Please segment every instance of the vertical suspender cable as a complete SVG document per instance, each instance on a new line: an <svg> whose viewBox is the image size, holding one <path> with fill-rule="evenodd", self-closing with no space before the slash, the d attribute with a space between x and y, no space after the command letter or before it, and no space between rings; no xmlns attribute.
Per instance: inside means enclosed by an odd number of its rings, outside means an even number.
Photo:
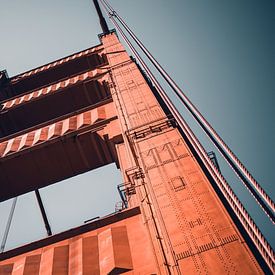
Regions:
<svg viewBox="0 0 275 275"><path fill-rule="evenodd" d="M170 99L166 94L163 89L154 76L144 61L126 36L113 17L113 13L109 13L103 2L102 4L104 8L109 15L112 22L121 35L124 40L129 47L132 52L143 67L147 74L150 78L153 83L156 87L161 97L167 105L171 112L182 129L198 155L202 161L212 177L216 182L218 187L235 213L241 223L250 237L254 244L257 248L270 269L273 270L274 260L274 254L272 249L262 234L233 191L229 185L220 173L217 168L209 158L206 152L188 125L181 116L175 107Z"/></svg>
<svg viewBox="0 0 275 275"><path fill-rule="evenodd" d="M6 244L12 221L15 210L16 205L17 201L17 197L15 197L12 202L12 204L10 212L8 219L3 237L0 248L0 253L2 253L4 251ZM36 197L42 214L43 219L47 232L48 236L51 236L52 234L51 230L43 205L40 195L38 190L35 190Z"/></svg>
<svg viewBox="0 0 275 275"><path fill-rule="evenodd" d="M253 177L246 168L226 144L209 123L202 115L199 111L168 74L162 67L155 59L142 43L131 30L124 21L118 14L110 5L106 0L100 0L102 4L104 3L108 8L112 15L112 16L116 17L137 44L149 59L164 78L183 103L211 140L229 164L234 171L238 176L266 214L271 220L274 224L275 217L274 219L275 204L264 190L260 185ZM270 208L270 209L265 205L267 204ZM258 194L254 191L257 190Z"/></svg>
<svg viewBox="0 0 275 275"><path fill-rule="evenodd" d="M17 201L17 197L15 197L12 202L12 204L10 212L6 226L3 238L1 243L0 252L1 254L4 251L6 244L9 232L15 209Z"/></svg>
<svg viewBox="0 0 275 275"><path fill-rule="evenodd" d="M47 217L45 209L43 204L42 199L40 195L40 193L38 189L35 190L35 195L40 209L41 213L44 223L47 233L48 236L51 236L52 234L51 228Z"/></svg>

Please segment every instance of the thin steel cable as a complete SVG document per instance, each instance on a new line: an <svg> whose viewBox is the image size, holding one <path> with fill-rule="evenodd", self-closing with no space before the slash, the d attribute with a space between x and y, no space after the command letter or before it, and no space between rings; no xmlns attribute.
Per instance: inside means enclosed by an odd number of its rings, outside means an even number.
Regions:
<svg viewBox="0 0 275 275"><path fill-rule="evenodd" d="M274 224L275 216L274 218L275 205L272 200L260 185L253 177L246 168L217 133L210 124L188 98L169 75L155 59L147 49L131 30L125 22L106 0L100 0L101 3L106 5L113 16L116 17L133 39L168 83L173 90L178 96L195 119L199 124L210 139L218 149L222 155L230 165L231 169L235 172L240 179L267 216L268 216ZM258 194L254 191L257 189ZM264 204L266 203L268 207Z"/></svg>
<svg viewBox="0 0 275 275"><path fill-rule="evenodd" d="M117 23L113 18L112 13L110 14L102 2L104 8L109 15L110 19L117 29L132 52L137 58L156 87L160 95L169 108L172 113L181 127L184 131L195 150L200 157L212 177L217 183L217 185L229 204L234 210L236 215L246 230L253 242L260 252L265 261L271 270L273 270L274 260L274 253L272 249L250 216L245 209L242 204L229 185L212 162L203 147L195 136L190 128L181 116L152 73L148 67L133 46Z"/></svg>
<svg viewBox="0 0 275 275"><path fill-rule="evenodd" d="M51 227L50 226L45 209L43 203L40 193L38 189L36 189L35 192L35 194L38 204L43 220L45 228L47 232L47 235L50 236L52 235Z"/></svg>
<svg viewBox="0 0 275 275"><path fill-rule="evenodd" d="M6 226L2 241L0 249L0 253L2 253L4 251L6 244L7 240L11 225L15 209L17 201L17 197L15 197L12 202L12 204L10 212Z"/></svg>

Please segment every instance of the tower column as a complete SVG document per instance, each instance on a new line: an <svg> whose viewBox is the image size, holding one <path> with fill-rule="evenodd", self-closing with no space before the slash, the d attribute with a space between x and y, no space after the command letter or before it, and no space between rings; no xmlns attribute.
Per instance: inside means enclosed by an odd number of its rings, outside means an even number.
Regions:
<svg viewBox="0 0 275 275"><path fill-rule="evenodd" d="M116 106L124 139L124 149L121 144L118 152L121 169L129 192L127 196L130 206L139 205L143 211L144 221L147 226L158 262L162 269L163 274L182 274L212 273L219 274L230 273L261 274L262 272L259 266L214 190L185 140L176 127L172 117L165 113L137 66L130 58L114 33L101 37L110 68L110 80L113 99Z"/></svg>

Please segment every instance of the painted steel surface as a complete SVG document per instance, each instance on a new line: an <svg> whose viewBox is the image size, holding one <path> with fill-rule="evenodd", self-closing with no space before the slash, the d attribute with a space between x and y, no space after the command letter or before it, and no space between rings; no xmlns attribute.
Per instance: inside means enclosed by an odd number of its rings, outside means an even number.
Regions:
<svg viewBox="0 0 275 275"><path fill-rule="evenodd" d="M47 172L44 181L55 183L59 175L68 178L70 169L77 173L90 170L110 162L116 159L123 175L126 198L130 207L140 207L140 215L130 218L126 217L118 221L113 221L110 225L65 239L55 244L51 244L45 239L43 247L6 260L0 266L0 274L41 274L206 274L263 274L262 270L241 234L212 186L210 179L202 168L184 133L180 132L173 120L164 110L136 65L130 58L114 33L101 36L103 51L108 60L109 70L106 76L113 102L54 123L0 143L0 161L4 164L9 161L16 167L20 161L20 153L29 152L30 163L36 163L37 156L43 156L46 170L52 157L57 154L60 159L52 173ZM5 170L6 179L18 180L10 174L12 170ZM77 159L73 165L68 165L65 152L69 152L71 162ZM20 173L25 173L25 169L17 168ZM24 155L25 163L29 159Z"/></svg>
<svg viewBox="0 0 275 275"><path fill-rule="evenodd" d="M115 115L111 113L111 108L107 106L103 106L98 108L85 112L75 116L72 116L66 119L36 130L0 143L0 159L12 154L16 153L20 151L48 141L54 138L58 138L67 134L78 130L83 127L92 125L98 121L106 119L107 117L110 118Z"/></svg>
<svg viewBox="0 0 275 275"><path fill-rule="evenodd" d="M10 109L19 105L39 98L50 94L53 93L61 91L65 88L69 87L80 82L94 78L103 74L108 70L100 69L96 69L70 78L59 82L52 85L47 86L29 93L22 96L16 97L15 99L9 100L3 103L2 104L2 109L1 111L5 110Z"/></svg>
<svg viewBox="0 0 275 275"><path fill-rule="evenodd" d="M93 47L91 48L80 52L61 59L48 64L35 69L29 71L18 75L12 78L12 82L15 82L24 78L27 77L31 76L38 73L52 68L70 61L81 57L89 54L94 53L103 49L102 46L96 46L98 47Z"/></svg>
<svg viewBox="0 0 275 275"><path fill-rule="evenodd" d="M48 85L76 75L97 68L102 65L106 64L106 59L102 51L102 46L97 46L72 55L32 70L28 72L13 77L8 79L1 85L0 90L0 101L4 102L10 99L13 99L23 94L30 93L30 91L36 90Z"/></svg>
<svg viewBox="0 0 275 275"><path fill-rule="evenodd" d="M137 191L128 198L130 206L141 205L145 218L148 222L149 230L154 248L157 253L158 263L162 274L220 274L229 273L262 274L262 270L236 227L200 166L187 142L177 129L170 127L162 129L155 127L166 116L135 64L126 62L129 58L118 41L114 34L102 38L106 51L106 55L111 66L111 79L115 84L112 90L114 103L118 106L118 118L123 121L122 126L128 138L124 145L119 146L119 160L122 168L125 182L131 182Z"/></svg>
<svg viewBox="0 0 275 275"><path fill-rule="evenodd" d="M25 275L50 274L56 275L67 274L99 275L114 274L158 274L158 268L152 251L148 248L150 244L146 230L143 224L139 209L133 208L107 217L88 225L73 229L77 232L85 231L85 228L95 228L87 232L75 235L71 232L64 233L71 236L66 239L59 241L55 241L54 238L48 238L49 245L44 246L0 262L0 275L16 275L21 274ZM62 238L62 233L59 237Z"/></svg>

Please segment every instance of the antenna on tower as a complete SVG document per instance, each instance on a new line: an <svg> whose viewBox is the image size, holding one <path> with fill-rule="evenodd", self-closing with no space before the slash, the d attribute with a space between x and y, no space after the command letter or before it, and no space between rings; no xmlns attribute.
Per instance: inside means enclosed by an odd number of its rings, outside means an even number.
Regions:
<svg viewBox="0 0 275 275"><path fill-rule="evenodd" d="M110 33L108 26L100 8L99 4L97 0L93 0L93 2L95 6L100 22L101 27L103 32L103 34L107 34Z"/></svg>

